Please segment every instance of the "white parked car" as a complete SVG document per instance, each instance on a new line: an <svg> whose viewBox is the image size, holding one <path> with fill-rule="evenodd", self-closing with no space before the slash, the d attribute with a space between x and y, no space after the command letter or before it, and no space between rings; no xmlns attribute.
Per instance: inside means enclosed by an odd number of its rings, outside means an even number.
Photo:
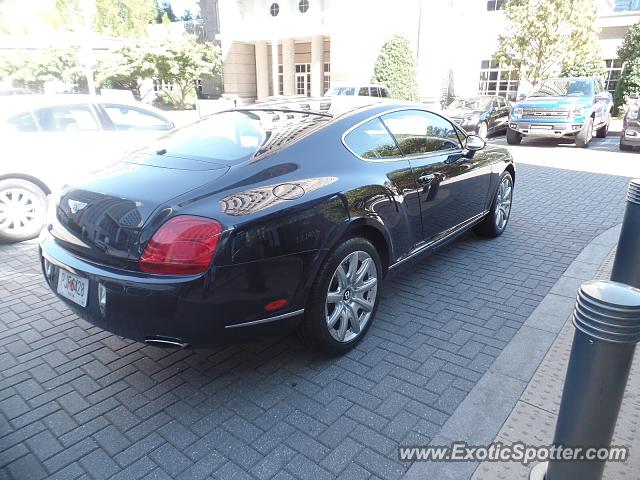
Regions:
<svg viewBox="0 0 640 480"><path fill-rule="evenodd" d="M390 98L391 96L389 90L385 85L379 84L357 84L353 85L347 84L342 85L337 85L333 86L326 92L325 97L355 96L368 97L373 97Z"/></svg>
<svg viewBox="0 0 640 480"><path fill-rule="evenodd" d="M108 165L128 151L152 140L164 132L174 128L174 124L161 111L137 102L120 101L82 95L20 95L0 98L0 144L3 152L0 161L0 241L21 241L37 236L46 220L47 196L77 178Z"/></svg>

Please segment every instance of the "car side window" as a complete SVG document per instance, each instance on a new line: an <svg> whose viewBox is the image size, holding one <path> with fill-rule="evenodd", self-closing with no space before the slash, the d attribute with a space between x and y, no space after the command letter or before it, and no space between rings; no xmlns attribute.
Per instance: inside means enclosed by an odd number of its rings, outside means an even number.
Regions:
<svg viewBox="0 0 640 480"><path fill-rule="evenodd" d="M455 128L450 122L439 116L429 112L414 110L407 110L388 114L381 117L384 123L395 138L401 152L405 155L416 155L442 151L461 149L461 143Z"/></svg>
<svg viewBox="0 0 640 480"><path fill-rule="evenodd" d="M395 142L378 117L361 125L350 132L345 137L345 145L355 154L365 159L381 159L402 157L402 155Z"/></svg>
<svg viewBox="0 0 640 480"><path fill-rule="evenodd" d="M388 90L386 88L382 87L380 89L380 96L386 98L388 98L390 96Z"/></svg>
<svg viewBox="0 0 640 480"><path fill-rule="evenodd" d="M53 107L38 109L35 113L39 123L43 131L52 132L75 131L96 131L101 129L89 105L62 105Z"/></svg>
<svg viewBox="0 0 640 480"><path fill-rule="evenodd" d="M370 87L371 96L374 97L380 97L380 91L379 87Z"/></svg>
<svg viewBox="0 0 640 480"><path fill-rule="evenodd" d="M359 89L358 96L368 96L370 95L369 88L370 87L362 87Z"/></svg>
<svg viewBox="0 0 640 480"><path fill-rule="evenodd" d="M19 132L34 132L38 131L37 126L30 112L26 112L14 116L9 118L6 123L9 129Z"/></svg>
<svg viewBox="0 0 640 480"><path fill-rule="evenodd" d="M171 127L167 121L156 115L150 112L143 111L140 109L126 105L108 104L102 106L117 130L169 130Z"/></svg>

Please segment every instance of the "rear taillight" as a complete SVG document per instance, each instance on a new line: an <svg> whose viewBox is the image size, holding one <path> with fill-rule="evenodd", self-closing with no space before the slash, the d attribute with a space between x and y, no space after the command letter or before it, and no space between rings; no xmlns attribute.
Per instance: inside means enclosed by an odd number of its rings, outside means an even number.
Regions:
<svg viewBox="0 0 640 480"><path fill-rule="evenodd" d="M222 228L221 224L214 220L201 217L183 215L174 217L161 226L148 243L139 261L140 268L143 272L159 274L186 275L198 274L207 270L211 264L217 247Z"/></svg>

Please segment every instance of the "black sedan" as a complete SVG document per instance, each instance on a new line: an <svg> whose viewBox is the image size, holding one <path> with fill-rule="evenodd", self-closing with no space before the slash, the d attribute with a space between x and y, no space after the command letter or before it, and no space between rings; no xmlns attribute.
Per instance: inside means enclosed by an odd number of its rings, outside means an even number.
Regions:
<svg viewBox="0 0 640 480"><path fill-rule="evenodd" d="M508 117L511 107L509 102L506 98L499 96L479 96L467 98L459 98L454 101L442 112L467 132L476 134L483 138L487 138L488 135L506 132L508 124Z"/></svg>
<svg viewBox="0 0 640 480"><path fill-rule="evenodd" d="M311 344L333 353L345 352L360 341L375 317L384 276L404 262L431 251L473 227L480 234L494 238L505 230L509 217L516 170L509 152L466 133L443 117L414 105L379 103L336 115L303 109L288 104L251 107L218 113L163 137L155 148L142 150L79 184L64 188L39 239L42 269L50 288L85 320L120 335L158 345L199 346L296 327Z"/></svg>

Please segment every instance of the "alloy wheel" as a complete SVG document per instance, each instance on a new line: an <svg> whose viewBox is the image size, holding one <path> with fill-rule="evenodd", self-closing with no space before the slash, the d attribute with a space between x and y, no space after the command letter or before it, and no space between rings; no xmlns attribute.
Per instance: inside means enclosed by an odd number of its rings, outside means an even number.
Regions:
<svg viewBox="0 0 640 480"><path fill-rule="evenodd" d="M361 251L355 251L346 256L337 267L330 281L326 297L325 314L327 328L334 339L339 342L346 343L355 339L365 327L370 320L375 306L378 284L378 274L375 262L367 252Z"/></svg>
<svg viewBox="0 0 640 480"><path fill-rule="evenodd" d="M16 236L31 232L42 224L43 211L44 207L35 194L25 189L19 188L10 188L0 192L0 231Z"/></svg>
<svg viewBox="0 0 640 480"><path fill-rule="evenodd" d="M498 189L496 201L495 220L496 226L500 231L504 229L509 218L512 202L512 198L513 184L510 176L506 175L502 180Z"/></svg>

